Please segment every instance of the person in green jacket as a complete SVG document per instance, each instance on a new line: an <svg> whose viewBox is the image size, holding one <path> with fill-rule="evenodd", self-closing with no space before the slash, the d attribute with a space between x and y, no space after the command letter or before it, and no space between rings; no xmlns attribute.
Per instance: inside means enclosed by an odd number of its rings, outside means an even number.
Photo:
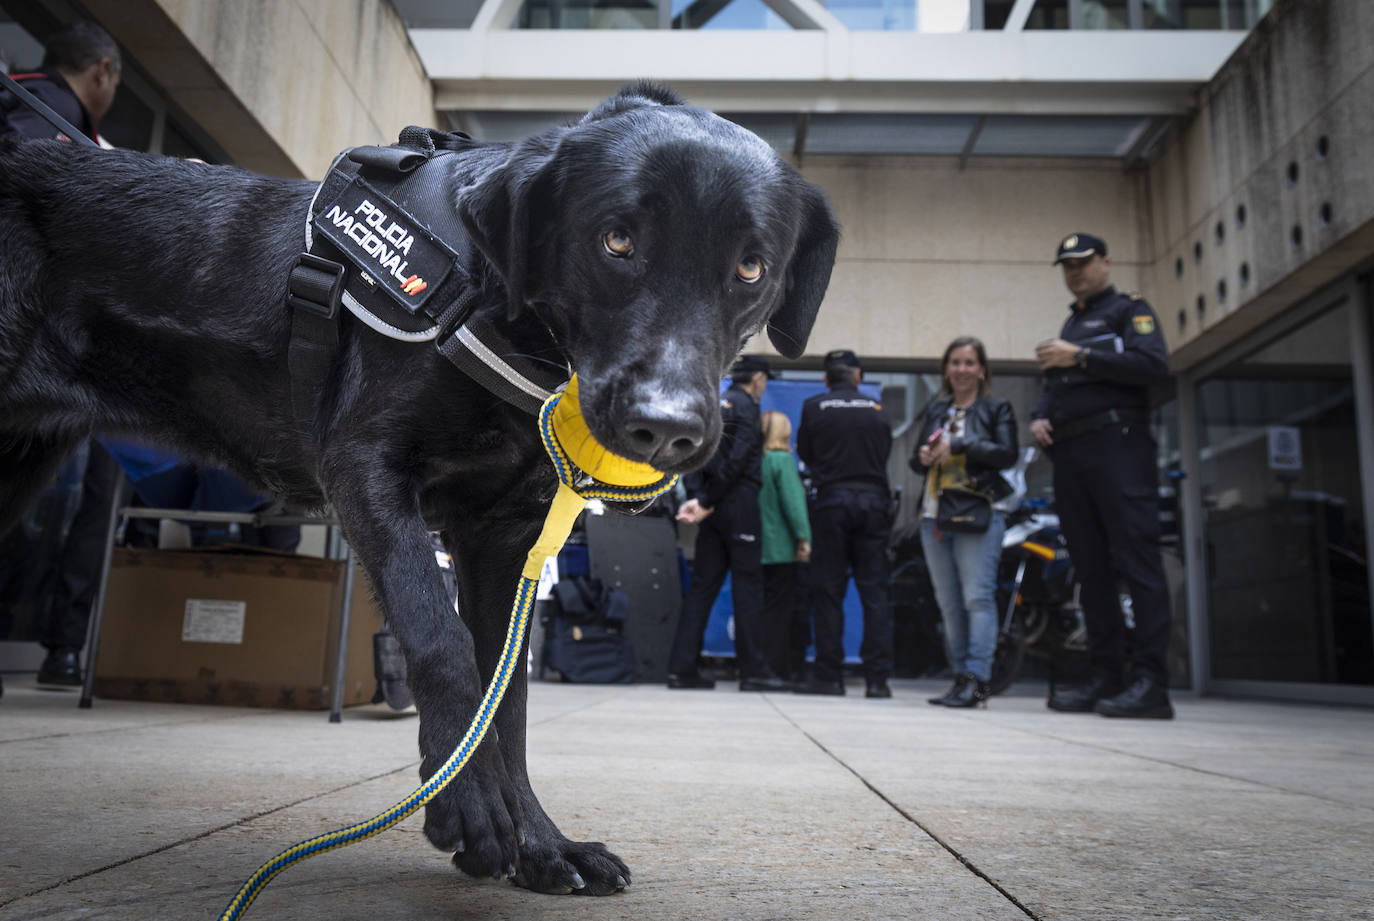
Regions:
<svg viewBox="0 0 1374 921"><path fill-rule="evenodd" d="M762 553L764 592L764 628L766 632L765 654L770 664L779 675L797 680L804 677L805 651L810 642L810 622L806 572L803 566L811 557L811 531L807 513L805 492L790 445L792 430L790 419L781 412L769 411L761 414L764 439L759 507L762 524Z"/></svg>

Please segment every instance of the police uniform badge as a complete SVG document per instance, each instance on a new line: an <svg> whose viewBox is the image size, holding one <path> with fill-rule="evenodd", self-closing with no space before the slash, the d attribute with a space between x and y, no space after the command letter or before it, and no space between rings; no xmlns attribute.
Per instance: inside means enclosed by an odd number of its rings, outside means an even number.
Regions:
<svg viewBox="0 0 1374 921"><path fill-rule="evenodd" d="M1148 335L1153 333L1156 327L1154 318L1151 314L1133 316L1132 321L1135 332L1140 335Z"/></svg>
<svg viewBox="0 0 1374 921"><path fill-rule="evenodd" d="M1072 234L1065 238L1060 247L1061 251L1073 250L1078 245L1078 238L1076 234Z"/></svg>

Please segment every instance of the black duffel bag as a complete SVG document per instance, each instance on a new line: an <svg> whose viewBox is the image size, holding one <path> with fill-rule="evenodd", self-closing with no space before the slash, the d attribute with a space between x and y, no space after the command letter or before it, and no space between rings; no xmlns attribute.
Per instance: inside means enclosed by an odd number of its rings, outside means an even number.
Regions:
<svg viewBox="0 0 1374 921"><path fill-rule="evenodd" d="M622 591L580 574L561 580L552 587L552 602L543 621L545 666L561 674L564 681L576 683L632 683L636 677L636 660L633 647L622 632L629 610L628 599Z"/></svg>

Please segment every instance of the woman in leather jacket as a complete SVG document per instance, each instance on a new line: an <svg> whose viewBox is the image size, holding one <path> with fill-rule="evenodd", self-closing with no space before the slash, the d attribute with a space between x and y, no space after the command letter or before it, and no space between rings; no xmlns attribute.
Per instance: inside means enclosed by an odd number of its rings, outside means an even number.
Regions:
<svg viewBox="0 0 1374 921"><path fill-rule="evenodd" d="M925 411L916 449L908 463L914 472L925 474L920 529L923 550L943 621L948 654L955 677L954 685L944 696L928 700L932 704L956 707L985 706L998 631L995 589L1005 523L1005 513L994 505L989 526L983 533L955 533L938 530L936 519L940 490L954 486L975 489L995 503L1013 492L999 472L1015 464L1018 448L1017 428L1011 404L990 394L991 378L983 342L969 335L951 341L941 361L942 391Z"/></svg>

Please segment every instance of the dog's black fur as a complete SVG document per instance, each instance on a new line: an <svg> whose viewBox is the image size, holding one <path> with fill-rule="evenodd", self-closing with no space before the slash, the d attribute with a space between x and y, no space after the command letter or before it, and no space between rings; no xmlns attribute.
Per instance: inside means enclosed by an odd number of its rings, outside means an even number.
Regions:
<svg viewBox="0 0 1374 921"><path fill-rule="evenodd" d="M0 141L0 533L10 525L74 446L93 433L132 434L223 464L293 504L334 507L404 649L420 721L421 776L443 764L469 723L499 655L518 574L556 485L532 417L498 400L455 369L432 347L385 339L344 314L337 360L321 394L312 434L300 435L291 412L285 279L303 243L305 216L315 185L178 160L46 141ZM839 230L823 196L752 134L649 84L629 86L578 122L513 144L461 143L447 183L473 243L469 276L482 279L480 304L521 348L570 364L580 375L582 408L594 435L613 451L675 473L698 468L719 441L718 381L745 339L765 326L781 353L801 353L831 273ZM543 811L525 773L525 671L518 668L490 733L458 778L427 807L425 834L468 874L505 877L539 891L609 893L629 883L630 871L603 844L568 841ZM461 620L452 613L426 531L440 530L457 563ZM633 253L616 257L602 243L612 229L632 236ZM746 285L735 272L751 256L763 261L764 277Z"/></svg>

